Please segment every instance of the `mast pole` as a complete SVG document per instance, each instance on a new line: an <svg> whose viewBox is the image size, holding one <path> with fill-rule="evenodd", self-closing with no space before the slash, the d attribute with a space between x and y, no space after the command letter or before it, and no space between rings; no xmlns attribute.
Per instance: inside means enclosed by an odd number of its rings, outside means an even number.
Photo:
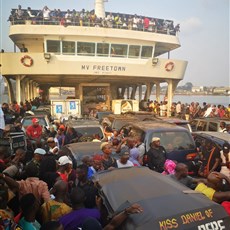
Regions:
<svg viewBox="0 0 230 230"><path fill-rule="evenodd" d="M104 0L95 0L95 13L98 18L105 18L105 13L104 4Z"/></svg>

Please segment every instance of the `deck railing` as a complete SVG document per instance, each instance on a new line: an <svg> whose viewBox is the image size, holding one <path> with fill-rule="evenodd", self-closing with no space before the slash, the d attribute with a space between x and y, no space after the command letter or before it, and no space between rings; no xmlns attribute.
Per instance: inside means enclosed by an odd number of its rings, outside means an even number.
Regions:
<svg viewBox="0 0 230 230"><path fill-rule="evenodd" d="M76 16L69 18L65 18L65 13L67 12L62 12L62 16L56 17L58 16L52 16L48 19L44 19L42 16L41 11L34 11L34 17L29 17L26 10L24 10L24 14L21 18L17 18L15 13L15 9L11 11L11 16L8 18L12 25L58 25L67 27L68 26L75 26L94 27L109 28L140 31L146 32L172 35L176 36L179 31L179 25L174 27L173 21L153 18L148 18L150 22L146 25L142 19L140 22L136 24L129 20L131 16L122 14L124 16L119 18L119 20L109 20L106 18L103 19L95 17L92 20L91 13L82 19L80 16ZM133 14L132 17L136 17Z"/></svg>

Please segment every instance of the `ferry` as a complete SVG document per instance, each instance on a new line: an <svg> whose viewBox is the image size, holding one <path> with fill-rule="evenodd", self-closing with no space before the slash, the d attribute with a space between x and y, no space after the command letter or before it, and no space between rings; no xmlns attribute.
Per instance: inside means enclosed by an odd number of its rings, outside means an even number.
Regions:
<svg viewBox="0 0 230 230"><path fill-rule="evenodd" d="M18 102L35 98L42 92L43 98L49 100L49 91L51 87L75 87L75 98L80 99L82 107L89 107L93 102L99 110L103 108L111 109L111 100L125 98L143 100L149 99L152 87L156 87L155 99L160 102L160 83L167 83L167 90L166 94L168 115L170 115L170 108L174 92L178 84L184 77L188 61L170 59L170 53L181 46L178 35L172 20L154 18L138 15L119 14L105 11L104 0L95 0L95 9L89 13L83 9L79 12L57 12L46 7L42 10L22 9L11 9L9 35L15 46L22 52L1 53L0 66L0 74L7 80L10 101L16 100ZM11 79L16 81L16 91L13 88ZM21 17L16 15L20 10L24 13ZM168 54L168 58L161 58L163 54ZM68 13L72 15L68 18Z"/></svg>

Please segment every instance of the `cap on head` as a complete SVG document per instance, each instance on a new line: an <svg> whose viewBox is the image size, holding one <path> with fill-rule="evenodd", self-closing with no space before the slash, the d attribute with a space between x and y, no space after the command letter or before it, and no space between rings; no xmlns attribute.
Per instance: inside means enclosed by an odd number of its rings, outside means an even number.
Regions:
<svg viewBox="0 0 230 230"><path fill-rule="evenodd" d="M32 121L32 123L39 123L39 120L37 118L33 118Z"/></svg>
<svg viewBox="0 0 230 230"><path fill-rule="evenodd" d="M100 145L100 149L103 150L105 146L109 144L108 142L104 142Z"/></svg>
<svg viewBox="0 0 230 230"><path fill-rule="evenodd" d="M152 142L155 142L160 141L160 138L158 137L153 137L152 140Z"/></svg>
<svg viewBox="0 0 230 230"><path fill-rule="evenodd" d="M64 132L65 128L65 127L62 123L59 127L60 130L61 128Z"/></svg>
<svg viewBox="0 0 230 230"><path fill-rule="evenodd" d="M130 152L129 148L123 147L121 150L119 155L121 156L119 157L125 157L129 158L130 154Z"/></svg>
<svg viewBox="0 0 230 230"><path fill-rule="evenodd" d="M68 164L72 164L72 162L69 158L68 156L63 156L59 158L58 161L58 165L61 166Z"/></svg>
<svg viewBox="0 0 230 230"><path fill-rule="evenodd" d="M38 149L35 149L34 153L37 154L41 155L45 155L46 153L46 151L45 150L41 148L36 148Z"/></svg>

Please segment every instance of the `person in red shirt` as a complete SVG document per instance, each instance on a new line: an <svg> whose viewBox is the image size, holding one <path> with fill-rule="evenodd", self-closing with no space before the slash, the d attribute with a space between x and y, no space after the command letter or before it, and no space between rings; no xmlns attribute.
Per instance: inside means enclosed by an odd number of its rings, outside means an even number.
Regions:
<svg viewBox="0 0 230 230"><path fill-rule="evenodd" d="M150 22L149 18L145 17L144 20L144 27L145 31L147 31L149 27L149 22Z"/></svg>
<svg viewBox="0 0 230 230"><path fill-rule="evenodd" d="M36 148L44 142L44 139L42 139L42 128L39 124L39 120L37 118L33 118L32 121L32 125L28 126L26 130L27 137L28 137L32 145Z"/></svg>
<svg viewBox="0 0 230 230"><path fill-rule="evenodd" d="M225 116L225 111L224 106L220 105L218 107L218 115L221 119L222 118Z"/></svg>

